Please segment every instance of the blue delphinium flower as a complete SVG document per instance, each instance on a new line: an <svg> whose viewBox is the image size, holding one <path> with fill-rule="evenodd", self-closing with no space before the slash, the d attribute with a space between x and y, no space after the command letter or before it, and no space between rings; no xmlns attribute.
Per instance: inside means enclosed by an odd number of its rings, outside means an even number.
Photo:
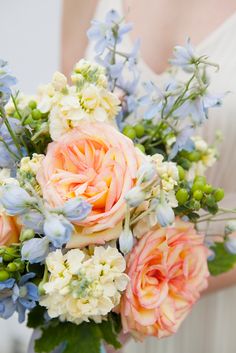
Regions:
<svg viewBox="0 0 236 353"><path fill-rule="evenodd" d="M192 46L189 37L186 42L185 46L175 46L174 51L174 58L170 60L170 64L180 67L185 71L188 72L193 72L195 69L195 64L198 58L195 53L193 46Z"/></svg>
<svg viewBox="0 0 236 353"><path fill-rule="evenodd" d="M179 151L183 150L192 151L194 147L194 144L192 140L191 139L192 134L193 136L194 130L191 126L187 126L181 130L178 134L176 138L176 140L173 146L169 155L168 159L171 160L176 156Z"/></svg>
<svg viewBox="0 0 236 353"><path fill-rule="evenodd" d="M40 213L38 211L32 210L30 210L26 213L20 216L20 222L28 229L32 229L36 232L34 233L42 234L43 232L44 216Z"/></svg>
<svg viewBox="0 0 236 353"><path fill-rule="evenodd" d="M55 248L60 248L70 240L72 233L74 229L73 225L67 220L64 216L52 213L50 213L46 218L44 224L44 233L46 236L48 238Z"/></svg>
<svg viewBox="0 0 236 353"><path fill-rule="evenodd" d="M152 82L146 82L144 86L146 93L140 100L140 104L143 106L147 106L148 107L144 114L144 118L148 120L152 119L155 117L157 117L158 113L162 110L164 102L164 96L162 91ZM160 119L160 114L159 117Z"/></svg>
<svg viewBox="0 0 236 353"><path fill-rule="evenodd" d="M155 202L157 203L156 208L156 215L158 223L163 227L169 226L169 225L173 224L173 223L175 219L175 215L173 210L168 203L164 200L159 200L161 201L154 200L154 204Z"/></svg>
<svg viewBox="0 0 236 353"><path fill-rule="evenodd" d="M213 107L220 106L222 103L222 95L211 95L206 91L202 94L200 94L195 97L197 98L191 99L187 99L175 112L175 116L177 116L181 118L182 119L188 116L190 116L195 124L198 125L202 124L208 117L208 109Z"/></svg>
<svg viewBox="0 0 236 353"><path fill-rule="evenodd" d="M35 203L35 199L28 194L26 190L25 190L19 186L14 184L9 184L2 186L0 189L0 202L8 214L13 216L22 214L26 212L29 208L29 207Z"/></svg>
<svg viewBox="0 0 236 353"><path fill-rule="evenodd" d="M93 19L91 28L87 31L88 39L96 41L95 50L98 55L102 55L107 46L113 46L115 41L119 44L122 40L124 35L129 32L132 28L132 24L125 24L121 25L122 19L120 15L114 10L110 10L107 14L104 23ZM116 31L116 36L114 36L114 28Z"/></svg>
<svg viewBox="0 0 236 353"><path fill-rule="evenodd" d="M65 202L63 206L62 211L63 215L71 222L80 221L86 218L91 211L92 207L88 202L79 198L75 197Z"/></svg>
<svg viewBox="0 0 236 353"><path fill-rule="evenodd" d="M49 240L46 236L42 238L35 238L28 240L24 242L21 251L22 259L28 261L33 264L34 263L40 263L44 261L49 252Z"/></svg>
<svg viewBox="0 0 236 353"><path fill-rule="evenodd" d="M10 74L7 67L7 62L0 59L0 105L4 106L8 101L11 95L11 86L15 85L16 83L16 78L10 75Z"/></svg>
<svg viewBox="0 0 236 353"><path fill-rule="evenodd" d="M5 124L0 125L0 167L3 168L8 168L12 169L15 165L18 158L18 151L7 128ZM8 122L11 128L14 132L15 133L20 133L21 128L19 120L12 118L8 118Z"/></svg>
<svg viewBox="0 0 236 353"><path fill-rule="evenodd" d="M37 286L33 283L29 281L31 279L35 277L35 273L29 273L21 277L20 281L17 284L16 280L12 278L2 282L0 282L0 317L7 319L12 316L15 311L18 312L18 319L21 324L25 319L25 314L26 310L32 310L36 305L36 303L39 299L38 290Z"/></svg>

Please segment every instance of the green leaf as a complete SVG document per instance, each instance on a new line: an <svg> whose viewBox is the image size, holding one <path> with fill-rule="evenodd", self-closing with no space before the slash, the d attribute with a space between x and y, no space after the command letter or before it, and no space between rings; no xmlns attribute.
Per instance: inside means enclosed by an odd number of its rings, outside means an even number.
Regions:
<svg viewBox="0 0 236 353"><path fill-rule="evenodd" d="M44 325L45 322L44 315L46 311L46 309L39 305L38 305L30 311L28 315L28 317L27 326L30 328L34 328L34 329L39 327L43 325Z"/></svg>
<svg viewBox="0 0 236 353"><path fill-rule="evenodd" d="M103 339L106 343L111 345L116 349L118 349L122 347L121 343L117 340L117 337L121 330L121 327L120 316L116 314L110 314L109 317L108 321L102 321L102 323L98 325L102 335Z"/></svg>
<svg viewBox="0 0 236 353"><path fill-rule="evenodd" d="M79 325L74 324L66 322L67 323L60 323L56 326L49 326L42 329L42 336L35 343L35 353L50 353L54 349L63 343L67 343L63 353L100 353L101 332L98 326L94 323L83 323Z"/></svg>
<svg viewBox="0 0 236 353"><path fill-rule="evenodd" d="M57 347L64 343L66 344L63 353L100 353L100 346L102 341L104 341L108 344L112 345L115 349L121 348L121 344L117 339L119 333L121 329L120 316L116 314L110 314L107 321L103 321L99 325L93 322L85 323L78 325L67 322L61 322L58 320L53 320L49 322L49 324L41 328L42 335L35 343L35 352L40 353L49 353ZM30 323L32 328L32 322L35 323L37 312L35 311L30 318Z"/></svg>
<svg viewBox="0 0 236 353"><path fill-rule="evenodd" d="M222 273L227 272L232 269L235 266L236 262L236 255L228 253L224 247L224 243L216 243L211 249L213 250L215 254L215 258L214 259L210 261L209 259L208 263L208 267L211 274L211 275L216 276L221 274Z"/></svg>

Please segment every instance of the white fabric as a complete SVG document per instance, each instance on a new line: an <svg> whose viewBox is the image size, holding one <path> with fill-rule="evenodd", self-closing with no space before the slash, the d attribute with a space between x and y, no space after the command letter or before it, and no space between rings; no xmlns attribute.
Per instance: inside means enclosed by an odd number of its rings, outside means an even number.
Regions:
<svg viewBox="0 0 236 353"><path fill-rule="evenodd" d="M230 91L224 100L223 107L213 109L210 113L209 121L204 125L203 134L207 141L213 142L216 130L221 130L225 138L220 147L220 160L209 174L211 181L217 186L221 186L226 190L227 194L225 201L225 206L232 207L236 207L236 149L234 144L236 141L236 42L235 38L236 24L236 12L197 46L197 51L201 54L205 54L209 56L212 61L220 65L220 71L217 73L212 73L212 78L211 91L215 93ZM202 299L194 308L192 313L186 320L177 334L173 337L159 341L155 339L148 339L142 344L130 343L125 349L125 353L150 353L154 352L177 353L235 353L236 349L235 347L236 339L234 321L236 317L236 307L235 303L236 295L236 287L212 295ZM122 14L122 0L100 0L95 14L95 18L102 20L109 9L114 8ZM168 73L164 73L160 75L155 74L141 58L140 65L143 80L151 80L159 84L166 80ZM132 44L128 38L124 43L124 49L128 50ZM87 49L87 57L92 58L92 49L90 45Z"/></svg>

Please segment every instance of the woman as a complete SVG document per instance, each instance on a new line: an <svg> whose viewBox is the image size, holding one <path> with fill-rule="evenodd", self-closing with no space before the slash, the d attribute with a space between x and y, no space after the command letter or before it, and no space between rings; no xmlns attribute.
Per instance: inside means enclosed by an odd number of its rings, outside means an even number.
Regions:
<svg viewBox="0 0 236 353"><path fill-rule="evenodd" d="M86 32L93 17L102 20L109 9L114 8L125 15L126 19L135 25L129 39L124 45L127 50L136 37L142 38L140 67L143 81L150 79L159 85L169 77L166 71L168 59L171 55L174 45L185 42L186 37L190 37L198 52L209 55L211 60L219 64L221 68L220 72L212 77L212 90L216 92L231 91L225 100L223 107L212 112L208 123L204 129L205 138L210 142L214 139L216 129L220 129L225 137L220 149L221 156L220 163L212 169L209 177L215 185L219 185L225 189L226 195L224 206L231 207L236 207L236 155L234 151L234 143L236 136L236 105L235 101L236 91L236 62L235 58L236 44L234 37L236 28L236 5L235 0L228 0L224 2L220 0L145 0L118 0L114 1L104 0L87 0L65 0L64 5L62 40L62 70L68 76L74 64L81 57L91 57L91 47L87 44ZM225 292L203 299L177 335L169 340L160 341L150 340L141 346L133 345L124 351L131 352L156 352L156 348L164 349L168 347L168 352L195 353L230 353L235 351L233 342L234 338L230 317L236 314L236 309L233 305L236 287ZM236 269L226 274L210 280L208 293L236 284ZM224 321L223 329L218 325Z"/></svg>

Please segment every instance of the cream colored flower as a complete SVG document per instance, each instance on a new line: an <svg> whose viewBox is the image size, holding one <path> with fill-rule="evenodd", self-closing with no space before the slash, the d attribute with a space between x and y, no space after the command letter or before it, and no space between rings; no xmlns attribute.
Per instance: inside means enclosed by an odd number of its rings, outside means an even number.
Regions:
<svg viewBox="0 0 236 353"><path fill-rule="evenodd" d="M116 248L106 247L108 248L99 247L95 247L94 252L90 255L86 252L78 249L70 250L64 256L59 249L49 254L46 261L50 275L48 282L43 286L47 294L41 299L40 304L47 307L48 311L50 317L60 317L61 320L65 320L73 322L77 324L90 319L99 322L120 302L121 292L125 290L128 283L128 276L124 273L126 264L125 260Z"/></svg>
<svg viewBox="0 0 236 353"><path fill-rule="evenodd" d="M66 88L67 84L67 79L63 74L59 72L55 72L53 76L52 83L52 85L56 91L60 91Z"/></svg>
<svg viewBox="0 0 236 353"><path fill-rule="evenodd" d="M38 154L34 153L32 157L33 158L28 157L24 157L21 159L20 166L20 171L27 172L31 173L32 175L36 175L41 166L42 160L46 157L42 154Z"/></svg>

